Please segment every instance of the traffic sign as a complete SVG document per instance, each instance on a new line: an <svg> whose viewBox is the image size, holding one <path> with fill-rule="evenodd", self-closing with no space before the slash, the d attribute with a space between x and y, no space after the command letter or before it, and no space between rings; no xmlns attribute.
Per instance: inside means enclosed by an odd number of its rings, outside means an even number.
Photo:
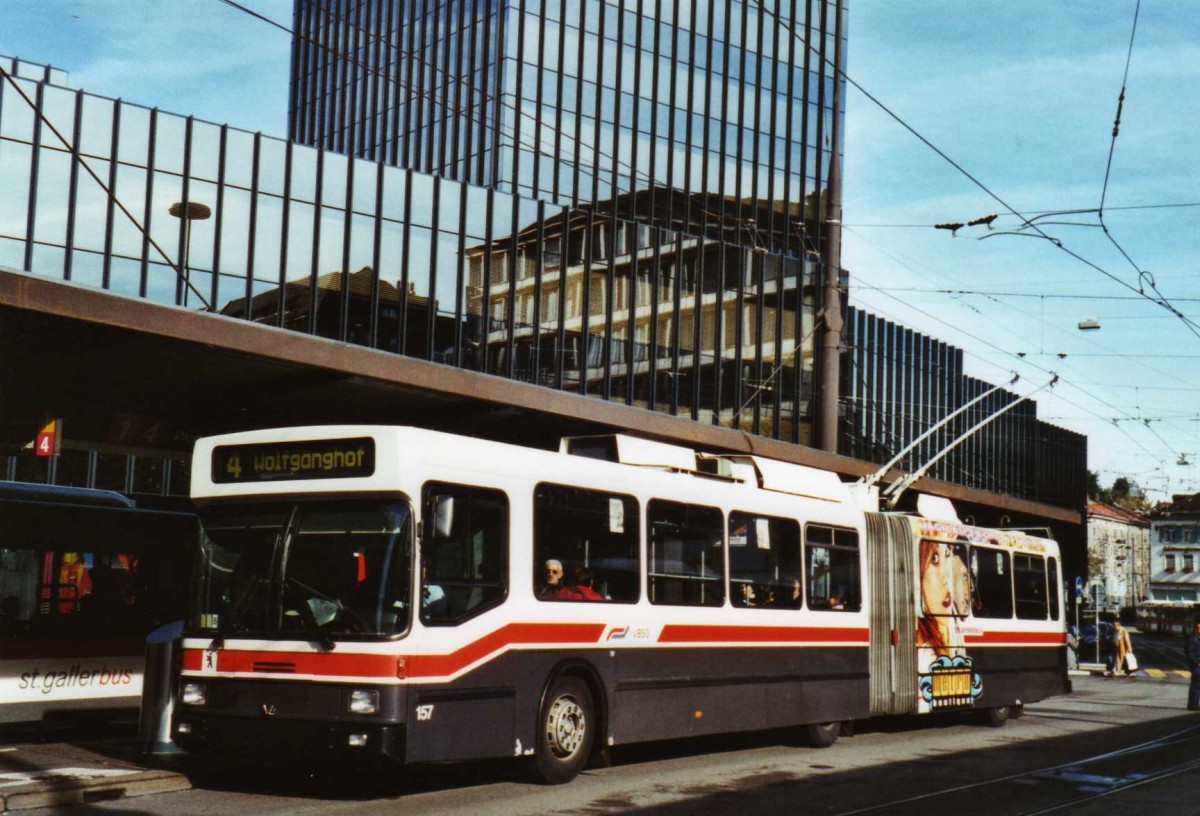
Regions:
<svg viewBox="0 0 1200 816"><path fill-rule="evenodd" d="M1083 589L1084 585L1082 576L1077 576L1075 580L1075 596L1076 600L1082 599L1083 595Z"/></svg>

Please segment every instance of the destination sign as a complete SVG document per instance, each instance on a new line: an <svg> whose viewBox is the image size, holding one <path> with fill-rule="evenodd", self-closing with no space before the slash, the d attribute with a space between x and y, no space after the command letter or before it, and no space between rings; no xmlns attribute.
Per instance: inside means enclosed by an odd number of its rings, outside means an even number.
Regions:
<svg viewBox="0 0 1200 816"><path fill-rule="evenodd" d="M214 449L212 465L212 479L214 483L239 483L364 477L371 476L375 469L375 446L372 438L353 438L349 439L313 440L218 446Z"/></svg>

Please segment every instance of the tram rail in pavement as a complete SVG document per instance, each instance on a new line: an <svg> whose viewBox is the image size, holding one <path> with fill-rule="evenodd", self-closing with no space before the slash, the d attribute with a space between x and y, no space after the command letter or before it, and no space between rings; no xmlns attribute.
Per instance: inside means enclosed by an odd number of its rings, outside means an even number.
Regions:
<svg viewBox="0 0 1200 816"><path fill-rule="evenodd" d="M83 746L64 743L0 744L0 812L73 805L189 789L192 783L182 774L166 769L149 768L132 758L138 756L134 747L127 752L111 750L107 743L103 754Z"/></svg>

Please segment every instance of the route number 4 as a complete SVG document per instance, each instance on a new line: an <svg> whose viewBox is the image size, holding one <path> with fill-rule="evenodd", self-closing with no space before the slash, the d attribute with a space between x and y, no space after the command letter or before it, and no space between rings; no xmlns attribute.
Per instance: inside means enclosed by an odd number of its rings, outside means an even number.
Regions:
<svg viewBox="0 0 1200 816"><path fill-rule="evenodd" d="M432 719L434 708L434 704L426 704L424 705L418 705L416 709L417 721L428 721Z"/></svg>

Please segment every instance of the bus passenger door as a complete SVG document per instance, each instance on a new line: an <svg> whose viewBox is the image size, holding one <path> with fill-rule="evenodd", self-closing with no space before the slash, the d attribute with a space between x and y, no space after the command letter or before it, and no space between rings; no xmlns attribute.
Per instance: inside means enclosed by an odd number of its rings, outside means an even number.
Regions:
<svg viewBox="0 0 1200 816"><path fill-rule="evenodd" d="M504 623L501 608L508 594L509 512L507 496L500 490L453 484L429 483L424 487L422 530L419 555L420 571L419 628L410 636L425 663L438 669L432 682L410 685L406 759L411 762L471 759L512 754L514 742L515 656L511 653L488 654L481 644L489 643Z"/></svg>
<svg viewBox="0 0 1200 816"><path fill-rule="evenodd" d="M867 513L866 559L871 592L869 661L870 669L870 712L872 716L915 713L917 700L917 660L915 638L916 621L914 609L913 537L908 517Z"/></svg>

